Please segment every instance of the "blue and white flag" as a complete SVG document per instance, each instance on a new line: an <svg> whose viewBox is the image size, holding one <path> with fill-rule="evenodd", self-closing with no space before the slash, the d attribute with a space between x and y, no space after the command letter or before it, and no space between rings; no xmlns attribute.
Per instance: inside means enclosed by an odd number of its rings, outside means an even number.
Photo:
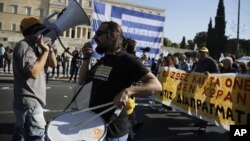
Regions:
<svg viewBox="0 0 250 141"><path fill-rule="evenodd" d="M130 38L136 40L137 44L136 51L136 56L141 57L143 53L142 48L143 50L146 46L150 48L150 52L146 53L151 57L154 57L159 54L161 43L161 41L163 37L163 28L165 20L165 16L156 15L134 10L124 8L112 5L111 4L94 1L93 26L93 31L95 32L103 21L112 21L116 22L120 25L122 26L123 33L126 38Z"/></svg>

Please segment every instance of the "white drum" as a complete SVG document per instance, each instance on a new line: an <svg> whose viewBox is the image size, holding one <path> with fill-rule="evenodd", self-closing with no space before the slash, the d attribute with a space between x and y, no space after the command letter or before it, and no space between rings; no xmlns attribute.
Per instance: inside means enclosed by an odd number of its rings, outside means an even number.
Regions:
<svg viewBox="0 0 250 141"><path fill-rule="evenodd" d="M71 112L66 112L58 116L51 121L48 125L46 131L46 138L50 141L100 141L104 140L107 131L104 120L100 117L96 118L93 120L75 129L71 130L68 129L71 128L83 121L85 121L92 117L96 115L95 113L89 111L76 114L72 115L73 114L71 113L75 111L70 111Z"/></svg>

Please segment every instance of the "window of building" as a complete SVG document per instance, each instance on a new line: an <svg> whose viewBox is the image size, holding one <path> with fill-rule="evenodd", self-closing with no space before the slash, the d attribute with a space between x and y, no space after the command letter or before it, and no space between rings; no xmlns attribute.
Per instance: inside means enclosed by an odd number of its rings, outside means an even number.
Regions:
<svg viewBox="0 0 250 141"><path fill-rule="evenodd" d="M65 36L65 37L69 37L70 31L71 30L67 30Z"/></svg>
<svg viewBox="0 0 250 141"><path fill-rule="evenodd" d="M11 11L13 14L17 14L18 8L18 6L16 5L11 5Z"/></svg>
<svg viewBox="0 0 250 141"><path fill-rule="evenodd" d="M0 12L3 12L4 4L2 3L0 3Z"/></svg>
<svg viewBox="0 0 250 141"><path fill-rule="evenodd" d="M90 39L91 37L91 29L88 29L88 35L87 39Z"/></svg>
<svg viewBox="0 0 250 141"><path fill-rule="evenodd" d="M81 38L81 30L82 28L81 27L77 27L77 38Z"/></svg>
<svg viewBox="0 0 250 141"><path fill-rule="evenodd" d="M11 26L11 30L14 31L16 31L16 24L14 22Z"/></svg>
<svg viewBox="0 0 250 141"><path fill-rule="evenodd" d="M89 0L89 7L92 7L92 2L93 1Z"/></svg>
<svg viewBox="0 0 250 141"><path fill-rule="evenodd" d="M39 10L39 15L40 17L44 17L45 13L44 15L44 10L45 9L41 8Z"/></svg>
<svg viewBox="0 0 250 141"><path fill-rule="evenodd" d="M2 22L0 22L0 30L2 30Z"/></svg>
<svg viewBox="0 0 250 141"><path fill-rule="evenodd" d="M31 15L31 7L25 7L25 14L29 16Z"/></svg>
<svg viewBox="0 0 250 141"><path fill-rule="evenodd" d="M86 28L84 26L82 29L82 38L85 39L86 37Z"/></svg>
<svg viewBox="0 0 250 141"><path fill-rule="evenodd" d="M87 15L92 25L92 21L94 20L91 19L91 15Z"/></svg>
<svg viewBox="0 0 250 141"><path fill-rule="evenodd" d="M76 27L72 28L71 33L71 38L75 38L75 31L76 33L75 28Z"/></svg>

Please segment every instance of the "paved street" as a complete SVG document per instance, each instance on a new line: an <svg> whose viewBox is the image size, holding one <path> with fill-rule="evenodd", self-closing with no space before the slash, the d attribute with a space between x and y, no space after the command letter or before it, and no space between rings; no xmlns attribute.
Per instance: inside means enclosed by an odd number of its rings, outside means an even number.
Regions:
<svg viewBox="0 0 250 141"><path fill-rule="evenodd" d="M136 132L135 140L138 141L202 141L229 141L229 133L225 130L223 128L212 125L208 126L206 134L199 135L197 131L198 127L194 127L194 122L190 117L183 113L177 111L159 112L156 105L155 109L150 106L148 99L137 98L136 103L140 104L136 108L138 120L142 122L142 126L138 127L135 132ZM13 87L13 78L11 74L4 74L0 72L0 124L0 141L9 141L11 138L15 121L12 109ZM45 118L49 123L52 119L52 118L61 113L66 106L72 98L75 85L75 83L68 83L67 80L61 80L50 80L47 85L47 104L45 108Z"/></svg>

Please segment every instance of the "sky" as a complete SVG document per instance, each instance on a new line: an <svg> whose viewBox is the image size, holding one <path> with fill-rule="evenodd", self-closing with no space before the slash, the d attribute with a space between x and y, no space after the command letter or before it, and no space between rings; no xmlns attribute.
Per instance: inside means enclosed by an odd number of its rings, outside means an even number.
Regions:
<svg viewBox="0 0 250 141"><path fill-rule="evenodd" d="M149 7L165 9L165 19L164 32L164 36L171 40L172 42L179 43L181 42L184 35L186 40L193 40L196 34L196 33L204 31L207 32L209 22L211 17L214 28L215 18L218 6L219 0L120 0L120 1L133 4L137 4ZM225 13L226 25L226 36L229 36L230 39L237 38L238 6L238 0L224 0ZM240 0L240 7L241 5L240 12L240 33L239 35L240 39L250 39L250 0Z"/></svg>

